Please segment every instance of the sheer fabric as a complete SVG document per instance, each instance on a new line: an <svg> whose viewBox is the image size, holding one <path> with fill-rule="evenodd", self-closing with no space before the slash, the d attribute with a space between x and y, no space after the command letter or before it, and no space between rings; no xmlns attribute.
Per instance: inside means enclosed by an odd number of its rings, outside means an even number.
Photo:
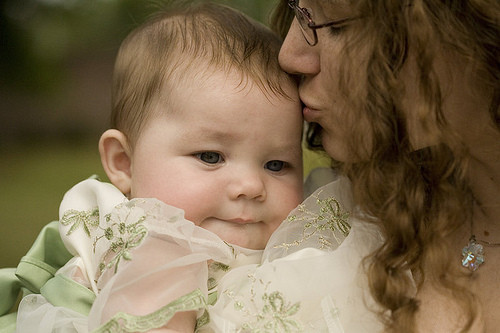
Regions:
<svg viewBox="0 0 500 333"><path fill-rule="evenodd" d="M227 244L216 235L185 220L183 211L154 199L127 199L112 185L90 179L78 184L65 195L60 210L60 235L73 258L55 274L62 276L72 287L90 289L96 296L89 313L76 312L71 306L54 304L43 293L26 296L21 302L17 323L19 332L85 332L90 331L127 332L145 331L164 326L177 311L196 311L197 332L378 332L382 327L372 311L375 307L370 297L361 260L383 242L376 227L361 220L352 203L349 180L340 178L315 192L292 212L273 235L264 251L249 250Z"/></svg>
<svg viewBox="0 0 500 333"><path fill-rule="evenodd" d="M374 225L368 224L355 217L355 208L352 204L349 181L345 178L340 178L315 192L290 214L272 236L264 252L261 264L234 269L223 277L220 282L217 303L208 307L211 320L204 332L340 332L370 333L382 331L382 326L374 312L376 308L371 298L361 261L382 243L382 237Z"/></svg>

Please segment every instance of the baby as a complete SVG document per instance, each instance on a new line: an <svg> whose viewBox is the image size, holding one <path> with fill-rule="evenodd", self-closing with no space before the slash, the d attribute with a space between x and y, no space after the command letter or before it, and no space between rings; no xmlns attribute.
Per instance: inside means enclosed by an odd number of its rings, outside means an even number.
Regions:
<svg viewBox="0 0 500 333"><path fill-rule="evenodd" d="M74 256L55 276L73 289L84 288L92 307L71 308L74 302L59 304L49 291L24 297L19 309L18 332L49 331L62 327L70 327L74 331L131 332L151 330L158 332L190 332L201 329L210 320L206 308L217 299L217 282L226 272L241 265L260 262L261 253L273 232L302 199L302 113L295 82L280 69L277 58L281 41L266 28L233 9L207 2L179 7L160 13L134 30L122 43L115 64L113 94L112 127L101 136L99 147L103 167L112 185L92 179L78 184L65 195L60 210L60 233L66 248Z"/></svg>

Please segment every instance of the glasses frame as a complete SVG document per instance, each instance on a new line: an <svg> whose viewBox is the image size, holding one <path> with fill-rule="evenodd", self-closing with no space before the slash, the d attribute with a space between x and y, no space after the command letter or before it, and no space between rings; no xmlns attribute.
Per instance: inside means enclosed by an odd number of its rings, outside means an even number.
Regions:
<svg viewBox="0 0 500 333"><path fill-rule="evenodd" d="M303 8L298 5L298 0L289 0L288 5L293 11L301 29L303 36L306 41L310 46L314 46L318 43L318 39L316 30L319 29L332 26L337 26L341 27L350 21L354 20L356 18L348 18L337 20L332 21L321 24L316 24L312 19L311 15L307 9ZM306 29L310 29L313 35L309 36ZM308 39L312 37L314 39L311 41ZM307 23L307 26L306 26L302 23Z"/></svg>

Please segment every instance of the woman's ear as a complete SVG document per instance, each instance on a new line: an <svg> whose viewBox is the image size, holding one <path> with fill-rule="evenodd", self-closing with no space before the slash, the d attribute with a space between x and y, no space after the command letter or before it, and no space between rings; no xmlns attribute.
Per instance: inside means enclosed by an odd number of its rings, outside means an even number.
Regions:
<svg viewBox="0 0 500 333"><path fill-rule="evenodd" d="M132 159L131 150L126 136L122 132L115 129L109 129L102 134L99 143L99 151L102 165L111 183L117 187L120 191L126 195L129 195L131 190L131 165Z"/></svg>

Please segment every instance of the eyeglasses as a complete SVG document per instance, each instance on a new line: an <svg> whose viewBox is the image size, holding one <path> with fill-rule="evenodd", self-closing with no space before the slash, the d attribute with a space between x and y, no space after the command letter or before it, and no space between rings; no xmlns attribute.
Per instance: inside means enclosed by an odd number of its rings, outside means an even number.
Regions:
<svg viewBox="0 0 500 333"><path fill-rule="evenodd" d="M342 27L348 22L353 20L355 18L349 18L338 20L333 21L322 24L317 24L313 21L310 12L305 8L299 7L298 0L288 0L288 6L293 9L303 35L306 41L310 46L314 46L318 43L318 39L316 30L322 28L331 26L335 26Z"/></svg>

